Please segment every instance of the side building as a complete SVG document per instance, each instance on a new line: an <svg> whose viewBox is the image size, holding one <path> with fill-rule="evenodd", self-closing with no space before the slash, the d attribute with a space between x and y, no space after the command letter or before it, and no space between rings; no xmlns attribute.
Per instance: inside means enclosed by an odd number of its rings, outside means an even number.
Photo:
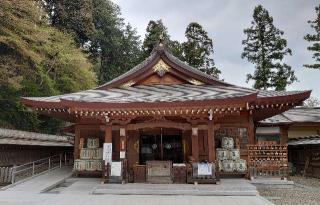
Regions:
<svg viewBox="0 0 320 205"><path fill-rule="evenodd" d="M297 107L297 108L289 110L283 113L264 120L259 122L256 132L256 138L259 144L287 143L289 148L289 160L292 164L292 172L309 176L320 177L320 107L313 108L307 107Z"/></svg>

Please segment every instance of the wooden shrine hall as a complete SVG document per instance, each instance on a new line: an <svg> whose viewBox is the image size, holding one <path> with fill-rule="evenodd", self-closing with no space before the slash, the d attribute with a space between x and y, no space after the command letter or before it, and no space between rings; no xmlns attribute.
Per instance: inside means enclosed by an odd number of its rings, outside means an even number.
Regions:
<svg viewBox="0 0 320 205"><path fill-rule="evenodd" d="M121 180L130 182L166 183L209 182L215 179L216 174L248 174L249 167L255 164L249 160L259 162L274 161L270 154L262 153L258 154L252 150L257 149L255 137L255 123L262 120L281 113L302 103L306 99L310 96L311 91L263 91L241 87L219 80L200 71L186 64L175 57L170 53L164 44L160 41L148 58L127 72L109 82L94 89L68 94L46 97L22 97L22 103L38 113L74 123L75 141L74 145L75 173L82 174L102 175L110 180ZM281 149L276 153L277 157L282 150L286 150L285 144L287 139L283 136L279 145L273 145L272 150ZM281 159L273 158L282 166L286 166L287 158L284 151Z"/></svg>

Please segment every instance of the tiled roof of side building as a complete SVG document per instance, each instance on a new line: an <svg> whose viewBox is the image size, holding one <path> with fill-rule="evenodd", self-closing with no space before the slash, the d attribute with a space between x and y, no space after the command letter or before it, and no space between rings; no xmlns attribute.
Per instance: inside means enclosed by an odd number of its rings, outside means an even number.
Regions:
<svg viewBox="0 0 320 205"><path fill-rule="evenodd" d="M73 137L69 136L56 135L46 134L31 132L16 130L0 128L0 144L22 145L27 145L48 146L60 146L65 147L65 146L69 147L73 146Z"/></svg>
<svg viewBox="0 0 320 205"><path fill-rule="evenodd" d="M272 117L265 120L261 121L262 124L269 124L288 123L296 123L313 122L320 123L320 107L313 108L307 107L298 107L287 111L283 113Z"/></svg>

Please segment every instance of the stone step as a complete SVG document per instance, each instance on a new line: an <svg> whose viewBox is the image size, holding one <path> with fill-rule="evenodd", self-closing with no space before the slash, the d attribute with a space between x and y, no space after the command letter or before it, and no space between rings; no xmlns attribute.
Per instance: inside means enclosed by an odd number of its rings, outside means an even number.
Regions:
<svg viewBox="0 0 320 205"><path fill-rule="evenodd" d="M97 187L93 190L92 194L101 195L105 194L126 195L183 195L206 196L254 196L259 195L255 187L251 185L252 186L235 186L237 187L218 185L184 185L172 184L168 185L156 184L123 184L125 185L117 184L105 184Z"/></svg>

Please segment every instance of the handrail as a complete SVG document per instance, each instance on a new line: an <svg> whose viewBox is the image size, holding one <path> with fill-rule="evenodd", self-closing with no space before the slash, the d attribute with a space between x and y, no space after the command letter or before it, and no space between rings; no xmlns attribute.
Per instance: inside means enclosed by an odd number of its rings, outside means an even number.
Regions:
<svg viewBox="0 0 320 205"><path fill-rule="evenodd" d="M62 162L64 159L64 165L67 165L67 153L63 153L65 154L52 155L52 156L40 159L30 162L18 166L14 166L12 169L11 178L11 182L13 185L16 181L17 175L18 174L25 172L27 177L32 176L36 175L34 174L39 174L45 171L49 171L57 167L62 167ZM40 172L35 173L37 172L36 168L40 168ZM41 167L43 167L43 170L41 170ZM48 164L47 167L44 165ZM32 170L31 172L29 171Z"/></svg>
<svg viewBox="0 0 320 205"><path fill-rule="evenodd" d="M45 160L53 157L60 156L61 154L57 155L52 155L52 156L40 159L30 162L17 166L14 167L16 168L23 167L24 166L35 163L36 162Z"/></svg>

